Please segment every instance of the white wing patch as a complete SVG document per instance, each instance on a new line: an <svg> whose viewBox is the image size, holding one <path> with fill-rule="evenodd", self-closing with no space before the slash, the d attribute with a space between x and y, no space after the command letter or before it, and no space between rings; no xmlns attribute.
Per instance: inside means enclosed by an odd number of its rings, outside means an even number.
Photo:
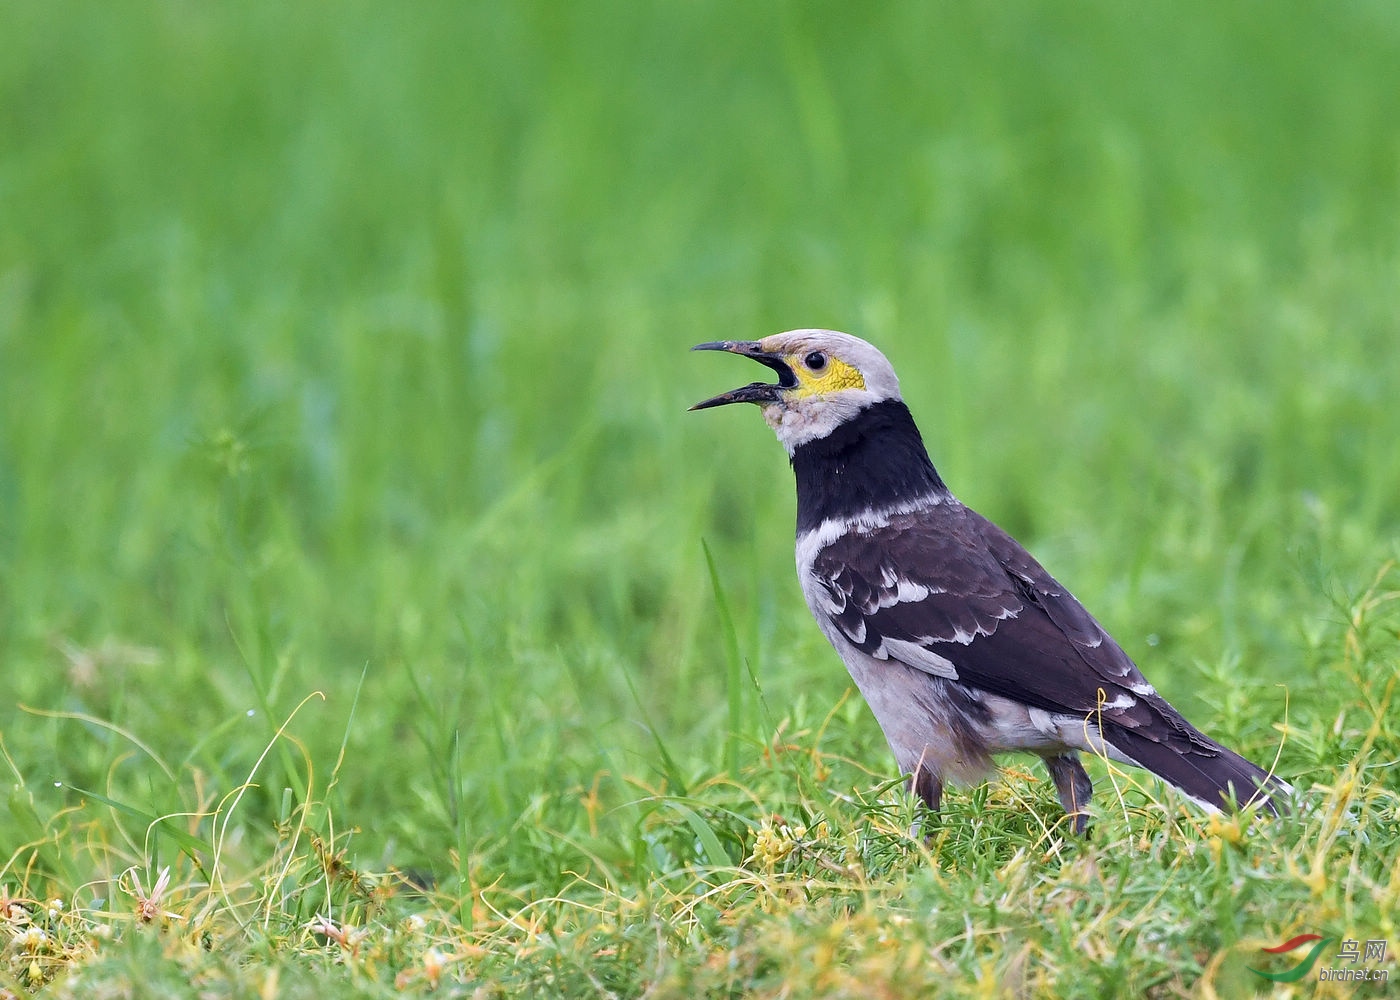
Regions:
<svg viewBox="0 0 1400 1000"><path fill-rule="evenodd" d="M941 637L925 637L926 642L956 642L962 645L968 645L980 636L990 636L995 630L995 626L989 629L979 625L971 632L956 625L953 635ZM1019 609L1004 608L994 617L993 621L1002 621L1016 618L1019 614ZM946 592L941 590L936 592Z"/></svg>
<svg viewBox="0 0 1400 1000"><path fill-rule="evenodd" d="M930 674L956 681L958 676L955 666L950 660L933 652L917 642L886 637L872 655L878 659L893 659Z"/></svg>
<svg viewBox="0 0 1400 1000"><path fill-rule="evenodd" d="M954 498L931 494L916 499L882 508L871 510L849 518L828 518L817 527L801 534L796 541L796 559L799 573L810 566L818 553L836 540L850 534L868 535L888 526L893 519L900 516L930 509L946 502L961 506ZM891 579L886 585L892 585L895 580Z"/></svg>
<svg viewBox="0 0 1400 1000"><path fill-rule="evenodd" d="M901 579L890 603L918 602L928 597L931 591L928 587L906 579ZM884 598L880 605L886 606Z"/></svg>
<svg viewBox="0 0 1400 1000"><path fill-rule="evenodd" d="M952 641L964 645L969 645L977 636L987 634L980 627L971 632L967 631L959 626L955 626L951 639L941 639L937 641Z"/></svg>

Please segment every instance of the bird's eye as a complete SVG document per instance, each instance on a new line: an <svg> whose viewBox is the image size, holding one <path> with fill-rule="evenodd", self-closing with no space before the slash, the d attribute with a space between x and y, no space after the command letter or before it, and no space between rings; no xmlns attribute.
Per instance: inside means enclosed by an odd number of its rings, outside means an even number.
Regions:
<svg viewBox="0 0 1400 1000"><path fill-rule="evenodd" d="M813 371L820 371L827 365L827 358L822 352L816 351L808 354L804 360L806 367Z"/></svg>

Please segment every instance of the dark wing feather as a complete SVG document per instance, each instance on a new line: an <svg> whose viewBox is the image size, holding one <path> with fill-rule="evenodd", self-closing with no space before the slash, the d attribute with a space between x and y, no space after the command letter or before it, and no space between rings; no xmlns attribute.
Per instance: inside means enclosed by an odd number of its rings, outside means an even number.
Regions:
<svg viewBox="0 0 1400 1000"><path fill-rule="evenodd" d="M1150 688L1131 660L1082 605L1005 532L966 507L954 502L894 518L885 527L847 533L816 553L811 569L829 597L828 610L841 633L864 652L901 659L881 645L887 640L915 644L951 662L961 682L1050 712L1083 716L1102 710L1104 720L1129 729L1146 728L1154 741L1172 744L1181 750L1216 749Z"/></svg>
<svg viewBox="0 0 1400 1000"><path fill-rule="evenodd" d="M1131 660L1083 606L1006 533L976 513L951 500L919 512L898 516L882 527L849 531L817 552L810 568L826 599L824 609L847 639L865 652L948 677L948 664L960 683L1052 713L1094 718L1109 743L1133 760L1206 803L1221 806L1252 799L1277 812L1274 795L1290 787L1199 732L1148 684Z"/></svg>

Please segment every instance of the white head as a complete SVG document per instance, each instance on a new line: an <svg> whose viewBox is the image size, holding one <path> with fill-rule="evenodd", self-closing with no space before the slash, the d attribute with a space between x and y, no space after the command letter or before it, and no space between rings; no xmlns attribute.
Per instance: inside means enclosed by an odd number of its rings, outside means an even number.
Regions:
<svg viewBox="0 0 1400 1000"><path fill-rule="evenodd" d="M776 334L758 341L728 341L699 344L693 350L721 350L749 357L778 372L778 384L754 383L696 404L690 409L700 409L737 402L753 402L761 406L765 418L790 454L803 443L824 437L865 408L877 402L900 398L898 380L891 365L878 349L854 336L830 330L802 329Z"/></svg>

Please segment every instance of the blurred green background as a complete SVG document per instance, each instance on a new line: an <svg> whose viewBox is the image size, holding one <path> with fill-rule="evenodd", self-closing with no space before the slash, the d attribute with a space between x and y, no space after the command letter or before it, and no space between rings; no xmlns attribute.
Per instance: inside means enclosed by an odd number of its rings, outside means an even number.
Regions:
<svg viewBox="0 0 1400 1000"><path fill-rule="evenodd" d="M660 782L653 732L688 775L720 771L733 714L726 637L701 545L709 543L742 656L763 690L741 696L743 736L761 742L782 719L819 722L847 689L845 674L808 619L791 570L792 488L784 456L754 411L684 412L691 402L759 376L739 361L685 353L694 342L826 325L874 340L892 359L939 468L960 496L1015 533L1102 618L1163 690L1204 726L1269 759L1288 681L1294 720L1329 719L1346 693L1312 653L1340 595L1357 591L1396 553L1400 481L1400 9L1389 3L638 4L4 4L0 105L0 735L44 812L80 801L62 782L173 810L192 774L214 800L240 782L299 702L292 764L273 755L243 816L271 820L303 750L323 781L345 743L335 802L373 861L431 864L445 850L498 836L547 797L562 828L594 818L569 805L607 774ZM874 722L852 701L833 740L878 772L890 769ZM128 740L95 719L133 733L182 777L174 783Z"/></svg>

